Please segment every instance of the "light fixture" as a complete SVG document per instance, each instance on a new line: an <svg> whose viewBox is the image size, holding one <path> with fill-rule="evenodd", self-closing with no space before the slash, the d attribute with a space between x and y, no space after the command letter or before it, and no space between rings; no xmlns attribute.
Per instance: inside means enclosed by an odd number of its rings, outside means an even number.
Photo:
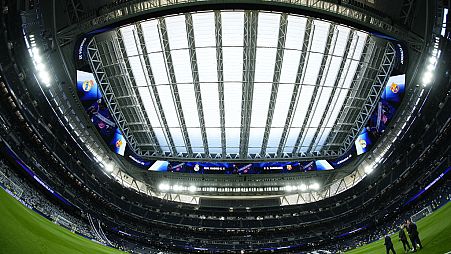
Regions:
<svg viewBox="0 0 451 254"><path fill-rule="evenodd" d="M426 85L430 83L432 81L433 75L431 71L427 71L423 74L423 78L422 81L424 85Z"/></svg>
<svg viewBox="0 0 451 254"><path fill-rule="evenodd" d="M310 184L309 189L314 190L319 190L320 186L319 183L315 182L315 183Z"/></svg>
<svg viewBox="0 0 451 254"><path fill-rule="evenodd" d="M179 185L175 184L177 185L174 185L172 189L175 191L179 191L183 190L183 186Z"/></svg>
<svg viewBox="0 0 451 254"><path fill-rule="evenodd" d="M39 77L42 82L43 82L46 87L48 87L50 82L50 77L48 72L44 70L39 72Z"/></svg>
<svg viewBox="0 0 451 254"><path fill-rule="evenodd" d="M374 168L372 165L369 165L365 167L364 172L367 174L371 174L373 172Z"/></svg>
<svg viewBox="0 0 451 254"><path fill-rule="evenodd" d="M301 191L306 191L307 190L307 186L308 185L303 184L299 185L298 189Z"/></svg>
<svg viewBox="0 0 451 254"><path fill-rule="evenodd" d="M160 191L168 191L170 188L170 186L166 183L160 183L158 187Z"/></svg>
<svg viewBox="0 0 451 254"><path fill-rule="evenodd" d="M51 76L48 71L45 65L43 56L41 54L41 49L37 47L36 41L34 35L29 35L29 40L25 39L28 49L29 54L36 69L36 74L37 78L41 84L42 83L45 87L50 87L51 83Z"/></svg>
<svg viewBox="0 0 451 254"><path fill-rule="evenodd" d="M110 173L113 172L114 168L114 165L110 163L109 163L107 164L106 164L104 168L106 169L104 170Z"/></svg>
<svg viewBox="0 0 451 254"><path fill-rule="evenodd" d="M192 185L190 186L189 186L188 190L190 190L188 191L192 193L196 192L197 189L196 186Z"/></svg>

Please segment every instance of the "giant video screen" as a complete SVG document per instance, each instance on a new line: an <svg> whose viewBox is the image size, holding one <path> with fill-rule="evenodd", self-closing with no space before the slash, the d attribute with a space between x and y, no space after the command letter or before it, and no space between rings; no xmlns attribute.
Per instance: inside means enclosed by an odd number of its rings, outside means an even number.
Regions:
<svg viewBox="0 0 451 254"><path fill-rule="evenodd" d="M81 102L90 119L99 133L111 149L111 150L120 155L124 156L126 145L127 143L121 131L118 127L109 111L107 106L103 98L102 93L92 73L77 71L77 92Z"/></svg>

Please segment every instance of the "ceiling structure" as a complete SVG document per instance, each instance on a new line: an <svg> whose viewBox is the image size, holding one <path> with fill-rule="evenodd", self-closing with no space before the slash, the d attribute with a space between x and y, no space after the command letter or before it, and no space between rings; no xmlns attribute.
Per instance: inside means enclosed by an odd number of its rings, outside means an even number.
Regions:
<svg viewBox="0 0 451 254"><path fill-rule="evenodd" d="M391 72L394 55L390 43L353 28L314 18L282 13L258 11L208 11L173 15L137 22L97 36L91 41L90 48L91 66L103 91L109 107L133 150L139 155L150 158L171 158L223 160L270 159L275 160L326 157L336 157L349 149L377 103L383 82Z"/></svg>

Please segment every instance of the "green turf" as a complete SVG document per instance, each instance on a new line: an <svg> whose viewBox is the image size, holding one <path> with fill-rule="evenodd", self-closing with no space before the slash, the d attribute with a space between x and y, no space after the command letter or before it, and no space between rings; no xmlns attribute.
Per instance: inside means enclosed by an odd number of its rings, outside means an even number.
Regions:
<svg viewBox="0 0 451 254"><path fill-rule="evenodd" d="M46 219L30 209L24 206L0 188L0 253L5 253L12 254L19 253L23 254L32 253L62 253L67 254L84 253L123 253L121 251L101 245L80 236Z"/></svg>
<svg viewBox="0 0 451 254"><path fill-rule="evenodd" d="M442 254L451 251L451 201L448 204L426 217L420 220L417 224L420 235L420 239L424 248L417 251L418 253L431 254ZM349 254L358 254L385 253L385 247L383 244L383 240L379 240L370 244L345 252ZM391 236L397 254L400 253L405 253L402 244L399 240L397 232Z"/></svg>

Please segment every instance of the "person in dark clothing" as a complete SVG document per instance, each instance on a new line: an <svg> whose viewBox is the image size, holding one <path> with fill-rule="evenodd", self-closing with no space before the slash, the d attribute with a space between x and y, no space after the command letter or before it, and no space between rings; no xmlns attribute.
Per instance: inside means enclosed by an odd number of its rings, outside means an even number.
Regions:
<svg viewBox="0 0 451 254"><path fill-rule="evenodd" d="M404 230L404 225L401 225L401 226L398 236L399 236L399 240L402 242L404 250L405 250L405 252L409 251L411 248L409 242L408 242L406 234Z"/></svg>
<svg viewBox="0 0 451 254"><path fill-rule="evenodd" d="M384 245L386 246L386 253L389 254L390 250L394 253L392 254L396 254L396 253L394 249L393 244L389 235L386 235L385 237L385 241Z"/></svg>
<svg viewBox="0 0 451 254"><path fill-rule="evenodd" d="M417 248L417 245L419 245L420 249L422 249L422 245L420 240L419 237L419 233L417 229L417 225L410 220L412 219L407 219L406 222L406 228L410 239L414 249L415 252Z"/></svg>

